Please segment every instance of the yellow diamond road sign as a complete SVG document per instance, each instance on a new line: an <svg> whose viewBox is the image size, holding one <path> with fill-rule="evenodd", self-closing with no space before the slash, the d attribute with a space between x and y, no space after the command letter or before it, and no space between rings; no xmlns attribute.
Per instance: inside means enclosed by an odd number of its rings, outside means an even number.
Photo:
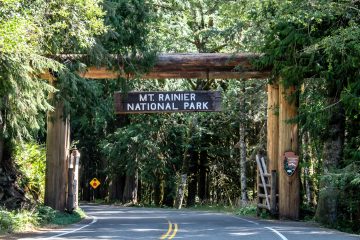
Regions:
<svg viewBox="0 0 360 240"><path fill-rule="evenodd" d="M100 181L96 178L94 178L90 181L90 185L91 185L93 189L95 189L100 185Z"/></svg>

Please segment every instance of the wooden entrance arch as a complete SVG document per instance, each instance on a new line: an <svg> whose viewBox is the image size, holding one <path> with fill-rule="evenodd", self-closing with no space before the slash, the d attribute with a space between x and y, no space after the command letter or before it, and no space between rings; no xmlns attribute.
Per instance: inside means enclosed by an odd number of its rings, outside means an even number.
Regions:
<svg viewBox="0 0 360 240"><path fill-rule="evenodd" d="M300 183L298 170L291 176L287 176L283 169L282 154L287 151L292 151L297 153L298 149L297 130L297 124L288 124L287 120L294 118L297 113L297 108L294 103L289 103L285 97L290 94L295 90L292 88L286 89L280 84L268 85L268 107L267 130L267 147L268 171L276 170L279 174L279 212L280 218L299 219L300 193ZM161 54L157 57L155 65L149 72L140 77L144 79L187 78L222 79L264 79L270 77L270 71L265 70L259 71L251 62L260 56L252 53L225 54L221 53L185 53L183 54ZM62 106L60 104L56 106L55 111L49 114L48 118L47 141L47 180L46 184L50 186L56 186L57 189L51 189L46 192L45 199L46 204L59 210L64 210L66 205L66 197L67 182L66 177L69 142L69 120L64 121L62 115ZM79 73L82 77L92 79L113 79L123 75L119 72L105 68L89 67L86 72ZM62 55L57 57L64 60L78 58L84 58L84 55ZM51 74L45 74L41 77L45 79L52 79ZM132 75L128 73L125 77Z"/></svg>

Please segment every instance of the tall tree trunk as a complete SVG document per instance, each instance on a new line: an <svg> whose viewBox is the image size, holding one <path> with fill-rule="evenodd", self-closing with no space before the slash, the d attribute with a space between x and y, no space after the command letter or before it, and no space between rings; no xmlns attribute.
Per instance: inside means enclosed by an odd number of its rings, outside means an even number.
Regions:
<svg viewBox="0 0 360 240"><path fill-rule="evenodd" d="M200 158L199 173L199 177L198 192L200 201L203 203L207 202L209 198L208 191L209 193L208 186L209 188L208 175L208 155L207 150L203 149L202 150L200 153ZM207 142L208 139L207 138L203 140Z"/></svg>
<svg viewBox="0 0 360 240"><path fill-rule="evenodd" d="M246 205L248 200L247 195L247 184L246 179L247 181L246 160L246 144L245 139L246 129L246 115L245 96L246 92L245 91L245 82L246 81L242 80L243 83L242 88L242 92L241 96L239 100L240 110L240 116L239 133L240 137L239 141L240 149L240 172L241 194L241 201L240 205L242 206Z"/></svg>
<svg viewBox="0 0 360 240"><path fill-rule="evenodd" d="M190 207L195 205L195 201L197 193L197 186L198 180L197 182L198 170L198 153L194 148L194 146L192 146L189 151L190 159L189 169L188 176L189 183L188 184L188 191L187 206Z"/></svg>
<svg viewBox="0 0 360 240"><path fill-rule="evenodd" d="M109 187L109 197L110 201L123 201L124 196L124 192L127 179L127 175L121 172L118 172L110 176ZM112 129L114 131L118 128L126 126L130 124L130 121L128 115L117 115L117 116Z"/></svg>
<svg viewBox="0 0 360 240"><path fill-rule="evenodd" d="M137 202L138 181L138 171L136 170L134 174L128 175L126 175L125 185L124 190L123 197L123 201L124 203L128 203L131 202L132 204L136 204Z"/></svg>
<svg viewBox="0 0 360 240"><path fill-rule="evenodd" d="M124 190L125 184L126 176L122 174L118 174L114 176L113 175L112 179L109 184L109 197L110 201L122 201L123 197Z"/></svg>
<svg viewBox="0 0 360 240"><path fill-rule="evenodd" d="M306 197L306 201L308 205L311 205L312 203L312 198L310 174L310 161L311 156L310 155L309 136L309 132L305 132L302 136L302 155L304 163L304 185Z"/></svg>
<svg viewBox="0 0 360 240"><path fill-rule="evenodd" d="M68 181L67 176L70 141L70 123L69 118L63 116L64 108L63 103L57 103L54 111L48 113L47 140L46 145L47 149L46 160L46 169L45 192L45 205L49 206L57 210L64 211L66 207L67 187Z"/></svg>
<svg viewBox="0 0 360 240"><path fill-rule="evenodd" d="M267 101L267 135L266 133L267 141L267 156L269 171L276 170L274 171L279 172L278 160L279 154L278 155L279 137L279 116L278 112L279 106L279 88L278 84L269 84L267 93L268 97Z"/></svg>
<svg viewBox="0 0 360 240"><path fill-rule="evenodd" d="M175 204L176 209L181 209L183 202L186 187L188 174L189 170L189 161L190 157L191 147L188 147L185 151L183 156L183 160L181 172L181 176L180 182L178 188ZM197 122L197 120L195 117L190 120L188 131L186 138L186 142L188 146L192 144L192 137L194 133Z"/></svg>
<svg viewBox="0 0 360 240"><path fill-rule="evenodd" d="M176 193L176 182L174 176L175 176L175 172L171 173L173 174L167 176L165 180L164 187L164 198L163 203L165 206L172 207L174 206L174 202Z"/></svg>
<svg viewBox="0 0 360 240"><path fill-rule="evenodd" d="M154 202L156 206L160 206L162 204L163 198L163 183L162 176L159 176L157 173L156 179L153 185L154 191Z"/></svg>
<svg viewBox="0 0 360 240"><path fill-rule="evenodd" d="M339 194L334 181L330 181L326 178L338 168L342 158L343 148L345 136L345 112L338 96L333 98L329 98L329 104L336 104L329 110L331 111L323 149L323 168L324 174L320 182L320 188L318 204L316 212L316 219L321 222L327 224L332 225L336 224L338 213L338 198Z"/></svg>
<svg viewBox="0 0 360 240"><path fill-rule="evenodd" d="M4 134L5 134L4 131L6 127L5 124L5 117L3 111L2 112L0 108L0 163L2 163L4 156L4 149L5 151L4 146L5 148L4 143L5 143Z"/></svg>
<svg viewBox="0 0 360 240"><path fill-rule="evenodd" d="M279 215L281 219L291 219L296 220L299 218L300 204L300 182L299 169L296 169L292 176L287 175L284 169L283 157L284 153L290 151L298 155L298 129L297 124L291 123L288 121L294 119L297 115L297 106L296 101L289 102L289 96L295 95L295 87L290 87L286 89L281 83L279 89L279 148L278 152L279 184Z"/></svg>

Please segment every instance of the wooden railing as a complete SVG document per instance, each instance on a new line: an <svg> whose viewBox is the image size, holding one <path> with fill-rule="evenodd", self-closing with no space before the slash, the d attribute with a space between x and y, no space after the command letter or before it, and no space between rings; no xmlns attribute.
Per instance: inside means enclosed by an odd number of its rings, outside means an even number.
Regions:
<svg viewBox="0 0 360 240"><path fill-rule="evenodd" d="M277 182L276 171L274 170L269 173L268 172L264 158L257 155L256 158L256 162L258 167L257 188L257 206L258 212L257 210L258 216L262 209L269 210L271 214L275 215L278 211L278 205Z"/></svg>

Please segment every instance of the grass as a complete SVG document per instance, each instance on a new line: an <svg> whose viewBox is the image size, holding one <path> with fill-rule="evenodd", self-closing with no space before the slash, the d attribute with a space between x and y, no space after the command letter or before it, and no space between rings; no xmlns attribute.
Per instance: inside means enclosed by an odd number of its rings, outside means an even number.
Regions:
<svg viewBox="0 0 360 240"><path fill-rule="evenodd" d="M193 207L187 208L187 209L203 211L208 211L217 212L230 213L236 215L246 216L250 216L252 217L256 216L256 205L252 204L249 204L249 205L242 207L234 207L223 205L196 205Z"/></svg>
<svg viewBox="0 0 360 240"><path fill-rule="evenodd" d="M65 225L74 223L78 222L86 216L84 212L80 209L74 211L72 214L64 212L60 212L46 206L39 206L31 210L19 210L9 211L4 209L0 209L0 234L13 233L25 231L33 229L37 227L42 227L48 225Z"/></svg>
<svg viewBox="0 0 360 240"><path fill-rule="evenodd" d="M195 206L187 208L183 208L186 209L194 210L205 211L220 212L233 213L237 209L235 208L230 206L222 205L195 205Z"/></svg>

